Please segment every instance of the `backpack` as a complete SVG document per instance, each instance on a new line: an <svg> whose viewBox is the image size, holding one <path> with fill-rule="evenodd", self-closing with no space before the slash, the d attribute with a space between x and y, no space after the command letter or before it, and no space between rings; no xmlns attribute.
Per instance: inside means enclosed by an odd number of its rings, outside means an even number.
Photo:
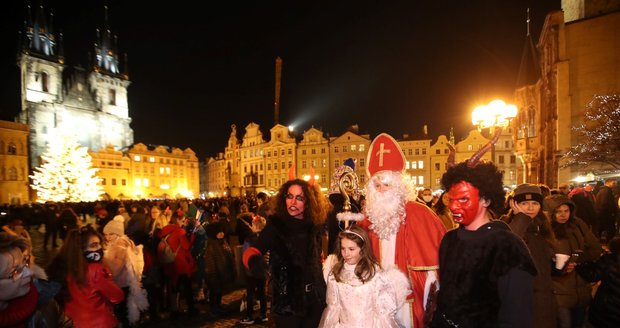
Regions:
<svg viewBox="0 0 620 328"><path fill-rule="evenodd" d="M167 241L168 237L172 234L168 234L162 239L160 241L157 248L157 255L159 262L163 264L167 264L174 263L177 254L181 246L180 244L174 252L171 247Z"/></svg>

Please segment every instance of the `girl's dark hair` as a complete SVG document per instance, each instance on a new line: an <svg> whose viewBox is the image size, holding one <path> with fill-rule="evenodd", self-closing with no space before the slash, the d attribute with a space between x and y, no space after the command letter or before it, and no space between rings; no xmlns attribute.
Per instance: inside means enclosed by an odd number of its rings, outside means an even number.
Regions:
<svg viewBox="0 0 620 328"><path fill-rule="evenodd" d="M52 260L46 270L51 280L60 282L64 285L69 274L80 288L84 286L87 268L87 264L83 254L90 237L97 236L103 243L102 237L90 224L83 227L69 231L58 254Z"/></svg>
<svg viewBox="0 0 620 328"><path fill-rule="evenodd" d="M309 185L306 181L299 179L294 179L288 181L281 186L277 195L278 196L272 198L274 201L275 213L281 218L287 217L288 213L286 203L286 198L288 193L288 189L293 185L299 185L302 189L305 199L304 218L312 221L316 226L324 223L328 213L331 209L331 205L325 196L320 191L316 185Z"/></svg>
<svg viewBox="0 0 620 328"><path fill-rule="evenodd" d="M341 273L344 267L344 259L341 252L341 240L345 238L355 242L360 248L360 260L357 264L355 270L355 275L364 283L370 281L374 276L376 272L376 268L380 266L373 253L368 235L366 231L360 227L354 225L345 230L340 232L337 239L335 248L338 261L333 267L332 271L337 282L341 282Z"/></svg>

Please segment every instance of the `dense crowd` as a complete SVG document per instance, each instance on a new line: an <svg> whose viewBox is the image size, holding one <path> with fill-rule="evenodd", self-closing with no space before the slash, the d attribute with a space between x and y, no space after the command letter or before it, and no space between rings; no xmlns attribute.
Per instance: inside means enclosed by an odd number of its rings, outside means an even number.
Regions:
<svg viewBox="0 0 620 328"><path fill-rule="evenodd" d="M285 273L304 277L311 271L318 273L304 289L329 291L315 304L304 302L305 314L315 311L314 324L337 321L344 308L335 313L329 306L334 297L326 283L344 292L339 274L349 274L359 284L385 285L389 279L398 280L398 276L383 273L380 262L373 255L366 229L346 228L332 214L342 210L333 196L341 194L339 190L327 197L320 195L313 206L323 206L323 214L299 212L301 219L304 215L325 216L326 222L317 222L316 235L298 235L292 243L284 234L306 231L307 226L291 226L285 219L279 229L280 216L296 217L291 211L299 202L304 205L313 189L302 182L288 181L270 203L266 194L260 193L254 197L232 197L203 200L156 200L34 204L3 208L0 238L0 327L51 327L60 322L78 327L107 327L144 325L164 317L193 316L199 314L194 302L209 300L209 318L216 320L227 312L221 305L222 295L234 285L238 275L243 275L247 290L242 325L268 321L266 286L269 281L279 277L282 263L288 263L286 247L293 247L290 243L320 245L318 254L308 249L295 249L311 261L300 265L307 272ZM611 327L620 325L620 239L617 234L619 216L616 180L610 179L601 185L551 189L543 185L520 185L506 197L494 220L505 222L513 233L524 241L535 265L533 285L534 326L547 327ZM418 191L416 203L430 209L448 231L462 228L452 216L448 191L435 195L428 188ZM38 263L33 256L29 229L44 229L44 248L59 248L49 263ZM362 252L371 274L356 275L348 262L343 245ZM376 296L383 306L400 307L402 302L396 299L387 300L383 294ZM245 268L237 268L234 249L238 245L242 248ZM353 202L357 212L367 213L363 195ZM314 268L314 260L324 261L329 269ZM336 257L326 261L321 251L327 250ZM274 307L298 306L275 300ZM258 317L254 316L254 298L260 303ZM287 327L292 320L282 321L280 316L279 326ZM277 242L280 237L286 248L282 250ZM320 243L329 236L326 249ZM338 275L330 277L333 268L337 268ZM295 189L296 183L306 189Z"/></svg>

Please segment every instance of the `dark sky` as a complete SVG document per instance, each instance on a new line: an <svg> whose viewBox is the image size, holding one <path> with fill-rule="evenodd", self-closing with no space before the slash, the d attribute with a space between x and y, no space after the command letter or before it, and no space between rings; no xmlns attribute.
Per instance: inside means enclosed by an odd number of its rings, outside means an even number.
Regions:
<svg viewBox="0 0 620 328"><path fill-rule="evenodd" d="M486 0L304 1L169 1L163 2L110 0L109 19L112 32L118 35L120 53L128 53L130 78L129 103L135 142L193 148L201 160L224 150L232 123L241 131L251 121L258 123L267 137L273 124L274 70L276 55L283 58L280 122L286 125L296 124L302 131L314 125L333 136L340 135L350 124L359 124L361 131L373 137L383 131L399 137L404 133L418 134L427 123L431 138L448 133L453 125L458 139L471 128L471 111L477 105L499 97L511 102L526 34L526 9L530 7L530 29L536 43L547 12L560 8L560 0ZM55 15L55 30L63 30L66 64L86 66L95 38L95 29L103 25L103 0L43 1L45 9L52 8ZM17 35L25 16L25 0L7 0L0 14L2 49L0 65L0 119L12 121L19 111L19 73L15 62Z"/></svg>

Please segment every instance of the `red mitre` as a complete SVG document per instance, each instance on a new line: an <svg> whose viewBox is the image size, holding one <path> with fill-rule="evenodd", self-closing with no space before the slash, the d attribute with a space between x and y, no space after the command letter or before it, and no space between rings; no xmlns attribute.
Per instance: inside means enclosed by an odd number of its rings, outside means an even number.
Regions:
<svg viewBox="0 0 620 328"><path fill-rule="evenodd" d="M402 172L405 167L405 157L397 141L389 135L385 133L380 133L373 141L370 146L367 156L367 173L371 176L380 171L395 171Z"/></svg>

